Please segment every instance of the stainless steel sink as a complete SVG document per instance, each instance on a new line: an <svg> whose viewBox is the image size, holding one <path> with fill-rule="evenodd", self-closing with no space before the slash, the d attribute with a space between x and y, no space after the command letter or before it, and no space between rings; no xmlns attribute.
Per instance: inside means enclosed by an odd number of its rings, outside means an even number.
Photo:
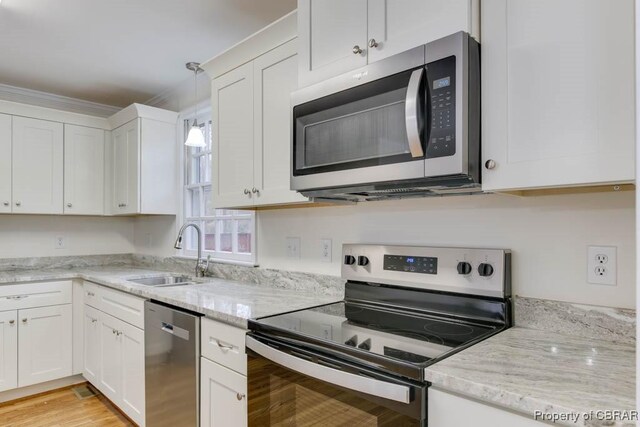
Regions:
<svg viewBox="0 0 640 427"><path fill-rule="evenodd" d="M161 287L182 286L194 284L191 277L183 275L161 275L163 276L158 276L138 278L131 278L127 281L146 286Z"/></svg>

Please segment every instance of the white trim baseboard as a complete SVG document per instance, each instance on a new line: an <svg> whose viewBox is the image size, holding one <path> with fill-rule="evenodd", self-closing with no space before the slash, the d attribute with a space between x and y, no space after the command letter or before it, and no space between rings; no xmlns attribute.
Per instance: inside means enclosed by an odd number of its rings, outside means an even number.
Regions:
<svg viewBox="0 0 640 427"><path fill-rule="evenodd" d="M85 378L79 374L72 376L63 378L29 386L5 391L0 393L0 403L6 402L57 389L86 382Z"/></svg>

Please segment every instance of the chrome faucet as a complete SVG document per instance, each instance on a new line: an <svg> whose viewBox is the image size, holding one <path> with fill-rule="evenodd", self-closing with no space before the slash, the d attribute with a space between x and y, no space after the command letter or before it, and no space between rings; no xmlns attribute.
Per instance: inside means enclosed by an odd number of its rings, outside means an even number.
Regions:
<svg viewBox="0 0 640 427"><path fill-rule="evenodd" d="M180 228L174 247L176 249L182 249L182 244L183 236L185 229L191 226L196 230L198 243L197 248L197 260L195 269L196 277L204 277L204 276L208 269L209 263L209 256L206 261L202 259L202 235L201 228L197 224L193 223L186 223Z"/></svg>

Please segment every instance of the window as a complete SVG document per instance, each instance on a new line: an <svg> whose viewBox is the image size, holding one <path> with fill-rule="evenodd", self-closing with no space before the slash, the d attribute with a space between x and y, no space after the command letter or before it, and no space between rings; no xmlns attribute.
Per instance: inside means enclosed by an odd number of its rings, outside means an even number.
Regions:
<svg viewBox="0 0 640 427"><path fill-rule="evenodd" d="M212 209L211 169L212 163L211 134L212 121L204 116L198 120L204 133L208 146L204 148L184 147L184 194L183 201L185 222L193 222L200 226L202 233L203 256L210 255L213 259L255 264L255 215L253 211L220 209ZM192 227L185 232L186 239L182 255L189 256L197 256L197 233ZM185 135L189 128L191 121L185 119Z"/></svg>

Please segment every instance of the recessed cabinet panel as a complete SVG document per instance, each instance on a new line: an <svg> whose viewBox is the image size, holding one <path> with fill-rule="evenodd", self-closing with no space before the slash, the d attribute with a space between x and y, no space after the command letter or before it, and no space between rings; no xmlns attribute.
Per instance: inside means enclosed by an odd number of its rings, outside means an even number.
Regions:
<svg viewBox="0 0 640 427"><path fill-rule="evenodd" d="M11 203L12 201L12 116L3 114L0 114L0 213L10 213L12 209Z"/></svg>
<svg viewBox="0 0 640 427"><path fill-rule="evenodd" d="M299 84L303 87L367 64L367 0L298 0L299 55Z"/></svg>
<svg viewBox="0 0 640 427"><path fill-rule="evenodd" d="M64 214L100 215L104 214L104 163L105 137L104 130L71 125L65 125L64 148Z"/></svg>
<svg viewBox="0 0 640 427"><path fill-rule="evenodd" d="M212 103L214 128L213 155L217 162L217 168L213 172L214 203L217 207L234 206L249 206L253 204L252 193L254 177L253 105L254 101L253 82L253 62L244 65L212 81Z"/></svg>
<svg viewBox="0 0 640 427"><path fill-rule="evenodd" d="M18 333L17 310L0 312L0 391L12 389L17 387L18 373Z"/></svg>
<svg viewBox="0 0 640 427"><path fill-rule="evenodd" d="M122 393L122 341L118 335L120 322L119 320L100 312L100 365L99 370L100 374L100 378L97 386L102 393L113 402L118 404Z"/></svg>
<svg viewBox="0 0 640 427"><path fill-rule="evenodd" d="M460 31L465 31L477 36L478 18L478 0L368 0L368 59L369 63L385 58L426 43Z"/></svg>
<svg viewBox="0 0 640 427"><path fill-rule="evenodd" d="M220 426L231 427L246 427L248 423L247 392L247 378L218 364L201 357L201 412L200 419L201 427L216 427Z"/></svg>
<svg viewBox="0 0 640 427"><path fill-rule="evenodd" d="M13 196L13 213L50 214L63 214L63 125L60 123L14 116L13 120L12 169Z"/></svg>
<svg viewBox="0 0 640 427"><path fill-rule="evenodd" d="M113 180L113 200L112 213L116 215L121 214L132 214L138 212L139 204L139 150L140 134L139 119L135 119L114 130L112 134L113 136L113 170L112 174Z"/></svg>
<svg viewBox="0 0 640 427"><path fill-rule="evenodd" d="M72 309L71 304L18 310L19 335L18 353L19 357L18 370L18 386L22 387L69 376L72 372Z"/></svg>
<svg viewBox="0 0 640 427"><path fill-rule="evenodd" d="M483 168L483 188L487 190L503 190L625 182L634 181L634 143L635 121L634 82L634 2L630 0L612 2L605 0L568 0L560 2L549 0L482 0L482 62L483 160L493 160L490 168Z"/></svg>
<svg viewBox="0 0 640 427"><path fill-rule="evenodd" d="M255 109L255 155L254 159L255 169L255 186L261 190L255 196L255 204L274 204L309 201L308 199L290 189L291 161L291 122L292 118L290 102L291 93L297 89L297 42L293 40L259 57L254 61Z"/></svg>
<svg viewBox="0 0 640 427"><path fill-rule="evenodd" d="M85 304L84 309L83 334L84 332L83 353L83 374L85 378L93 384L98 384L100 376L101 355L100 346L100 313L95 309Z"/></svg>

